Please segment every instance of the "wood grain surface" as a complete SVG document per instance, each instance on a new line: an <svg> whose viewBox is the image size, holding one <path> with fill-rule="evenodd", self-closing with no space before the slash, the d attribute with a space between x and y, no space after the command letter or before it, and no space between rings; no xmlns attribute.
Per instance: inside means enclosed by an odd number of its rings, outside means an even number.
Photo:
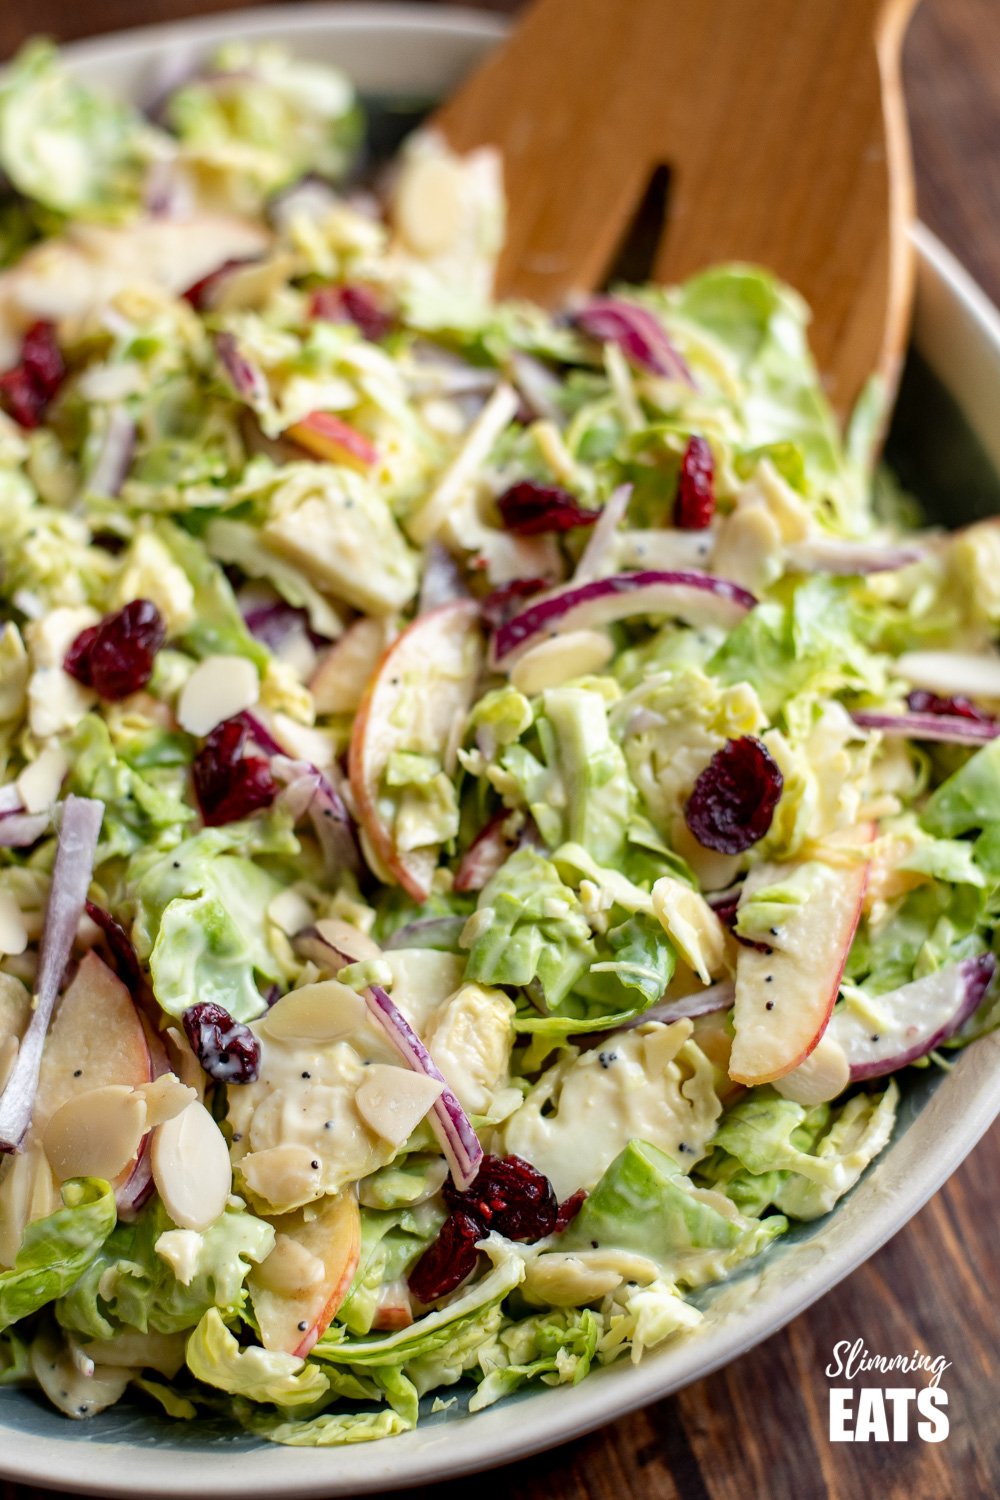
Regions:
<svg viewBox="0 0 1000 1500"><path fill-rule="evenodd" d="M408 1493L420 1500L508 1500L822 1500L992 1500L1000 1493L1000 1136L997 1126L929 1205L870 1262L784 1330L725 1370L670 1398L546 1455L480 1477ZM912 126L921 216L961 258L994 299L1000 303L1000 3L996 0L922 0L904 52L904 78ZM831 1444L828 1439L828 1365L835 1342L860 1336L872 1351L899 1355L916 1349L951 1361L943 1382L949 1394L950 1435L944 1443ZM247 0L143 0L0 0L0 56L6 56L30 33L43 31L62 39L244 4ZM39 1493L5 1485L3 1500L18 1500ZM516 11L516 0L493 0L492 10Z"/></svg>
<svg viewBox="0 0 1000 1500"><path fill-rule="evenodd" d="M703 0L537 0L523 22L438 112L434 122L460 152L490 143L502 150L509 202L497 292L558 308L573 294L601 287L656 173L669 169L667 212L650 266L653 281L681 282L710 263L743 260L765 265L799 292L814 310L809 336L834 410L845 420L873 371L895 392L910 324L914 265L908 234L914 197L899 78L900 47L915 0Z"/></svg>

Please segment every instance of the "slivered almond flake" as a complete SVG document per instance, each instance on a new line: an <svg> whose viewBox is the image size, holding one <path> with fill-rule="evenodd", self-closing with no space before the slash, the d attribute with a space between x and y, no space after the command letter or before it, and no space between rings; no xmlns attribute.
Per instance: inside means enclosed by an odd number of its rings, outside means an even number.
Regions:
<svg viewBox="0 0 1000 1500"><path fill-rule="evenodd" d="M200 1102L192 1102L178 1115L158 1126L153 1134L150 1160L154 1181L168 1215L181 1228L204 1231L218 1218L225 1208L232 1187L232 1175L228 1147L218 1126L207 1109Z"/></svg>
<svg viewBox="0 0 1000 1500"><path fill-rule="evenodd" d="M357 993L334 979L311 984L290 992L279 1000L259 1023L259 1029L267 1036L284 1041L329 1042L348 1035L365 1023L367 1012L363 1001Z"/></svg>
<svg viewBox="0 0 1000 1500"><path fill-rule="evenodd" d="M177 708L177 718L182 727L192 735L205 736L224 721L256 704L259 694L259 677L253 663L242 657L230 655L215 655L208 658L196 667L182 689Z"/></svg>
<svg viewBox="0 0 1000 1500"><path fill-rule="evenodd" d="M323 941L349 955L353 961L364 961L370 959L377 959L383 956L381 948L369 935L356 926L340 918L334 917L325 917L315 923L316 930Z"/></svg>
<svg viewBox="0 0 1000 1500"><path fill-rule="evenodd" d="M65 1102L53 1115L45 1127L42 1142L47 1159L60 1182L77 1176L91 1176L111 1180L118 1176L135 1157L146 1129L146 1107L144 1099L127 1085L112 1085L78 1094Z"/></svg>
<svg viewBox="0 0 1000 1500"><path fill-rule="evenodd" d="M185 1084L173 1073L167 1072L152 1081L137 1088L135 1092L145 1100L147 1115L147 1128L151 1129L176 1117L191 1103L197 1100L197 1094L194 1088Z"/></svg>
<svg viewBox="0 0 1000 1500"><path fill-rule="evenodd" d="M322 1194L317 1169L312 1165L317 1159L308 1147L290 1143L251 1153L240 1160L240 1170L248 1189L276 1209L281 1210L314 1200Z"/></svg>
<svg viewBox="0 0 1000 1500"><path fill-rule="evenodd" d="M443 1091L444 1085L441 1081L401 1068L388 1065L375 1064L366 1069L366 1075L355 1096L355 1106L367 1127L396 1147L406 1141Z"/></svg>
<svg viewBox="0 0 1000 1500"><path fill-rule="evenodd" d="M526 695L531 696L574 679L600 670L614 655L614 645L606 633L584 629L558 635L533 647L515 663L510 674L511 684Z"/></svg>

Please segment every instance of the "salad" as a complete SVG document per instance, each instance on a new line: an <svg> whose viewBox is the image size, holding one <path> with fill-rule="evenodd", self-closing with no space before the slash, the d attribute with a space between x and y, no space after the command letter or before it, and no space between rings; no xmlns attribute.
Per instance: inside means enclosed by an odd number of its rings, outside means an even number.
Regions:
<svg viewBox="0 0 1000 1500"><path fill-rule="evenodd" d="M701 1292L763 1253L791 1224L827 1215L890 1141L904 1070L937 1067L996 1024L994 930L1000 899L1000 526L988 521L949 535L921 529L914 505L873 463L881 406L869 392L842 441L808 353L806 308L762 269L722 266L677 287L623 287L552 314L490 295L503 218L498 164L487 151L459 160L429 134L412 137L388 173L365 173L363 120L350 82L334 69L263 47L229 46L139 112L76 82L50 46L35 44L0 83L0 762L0 1384L33 1383L69 1418L91 1417L127 1395L184 1422L222 1418L278 1443L325 1446L393 1435L456 1401L473 1412L529 1384L559 1385L697 1330Z"/></svg>

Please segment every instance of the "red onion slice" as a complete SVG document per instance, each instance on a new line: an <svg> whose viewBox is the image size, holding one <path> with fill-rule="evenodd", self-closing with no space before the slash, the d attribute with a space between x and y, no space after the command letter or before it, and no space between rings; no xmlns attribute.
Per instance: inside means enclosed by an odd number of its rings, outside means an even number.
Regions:
<svg viewBox="0 0 1000 1500"><path fill-rule="evenodd" d="M351 815L343 798L323 772L309 762L291 759L280 752L272 753L265 743L260 745L272 755L271 768L274 778L284 786L280 801L296 819L309 815L329 869L333 874L347 869L356 873L361 869L360 852Z"/></svg>
<svg viewBox="0 0 1000 1500"><path fill-rule="evenodd" d="M987 742L1000 735L1000 724L955 715L906 713L896 714L874 711L856 711L850 716L860 728L880 731L888 736L956 744L975 744ZM0 834L4 825L0 821Z"/></svg>
<svg viewBox="0 0 1000 1500"><path fill-rule="evenodd" d="M0 818L5 817L9 814L23 811L23 801L16 782L12 782L0 788Z"/></svg>
<svg viewBox="0 0 1000 1500"><path fill-rule="evenodd" d="M47 1031L87 896L105 806L100 801L71 796L65 801L48 900L32 1017L22 1039L7 1085L0 1099L0 1152L17 1151L29 1129Z"/></svg>
<svg viewBox="0 0 1000 1500"><path fill-rule="evenodd" d="M816 538L789 544L786 549L786 562L793 569L805 572L819 572L845 576L859 576L899 570L922 560L927 554L928 548L918 543L904 546L861 542L831 538Z"/></svg>
<svg viewBox="0 0 1000 1500"><path fill-rule="evenodd" d="M51 826L51 818L49 813L31 814L16 812L0 816L0 847L9 848L26 848L33 844L47 832Z"/></svg>
<svg viewBox="0 0 1000 1500"><path fill-rule="evenodd" d="M373 985L363 993L369 1010L407 1065L415 1071L442 1083L445 1087L431 1109L431 1123L440 1143L456 1186L463 1191L471 1186L477 1175L484 1153L470 1120L418 1036L383 988Z"/></svg>
<svg viewBox="0 0 1000 1500"><path fill-rule="evenodd" d="M217 355L237 395L252 406L265 403L269 394L265 375L241 351L235 335L229 332L220 332L215 335L214 343Z"/></svg>
<svg viewBox="0 0 1000 1500"><path fill-rule="evenodd" d="M401 926L383 943L384 950L389 951L396 949L416 947L444 951L458 951L460 937L467 920L464 916L444 916L415 919Z"/></svg>
<svg viewBox="0 0 1000 1500"><path fill-rule="evenodd" d="M695 383L691 371L657 318L645 308L634 303L611 297L599 297L592 299L574 312L573 321L580 331L599 342L612 342L618 345L629 360L643 370L680 381L694 389Z"/></svg>
<svg viewBox="0 0 1000 1500"><path fill-rule="evenodd" d="M753 595L735 583L700 572L649 570L618 574L561 588L535 601L495 631L491 646L491 664L506 671L529 646L554 634L580 628L592 628L639 615L672 616L694 626L713 624L732 630L757 601Z"/></svg>

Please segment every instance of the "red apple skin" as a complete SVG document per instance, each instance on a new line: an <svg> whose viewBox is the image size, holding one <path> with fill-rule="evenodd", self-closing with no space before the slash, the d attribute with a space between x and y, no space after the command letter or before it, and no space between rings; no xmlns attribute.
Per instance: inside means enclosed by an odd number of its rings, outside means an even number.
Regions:
<svg viewBox="0 0 1000 1500"><path fill-rule="evenodd" d="M349 753L349 776L361 827L375 858L416 902L425 902L430 893L430 884L437 861L437 849L399 851L377 810L378 787L387 754L380 756L375 738L383 731L401 694L395 687L405 680L407 662L419 663L425 670L428 692L434 692L433 666L444 646L458 644L462 650L474 641L473 671L461 691L453 689L451 701L441 700L446 711L442 739L446 738L454 714L469 703L479 663L479 613L475 602L462 600L446 604L415 619L384 652L355 718Z"/></svg>
<svg viewBox="0 0 1000 1500"><path fill-rule="evenodd" d="M774 977L773 997L776 1006L782 999L782 966L787 963L780 950L769 956L748 948L741 948L737 961L737 1000L734 1016L735 1037L733 1051L736 1061L730 1064L730 1077L733 1082L752 1087L774 1082L800 1065L813 1051L829 1024L854 935L861 915L870 867L868 861L851 865L830 865L831 871L839 877L839 894L844 897L843 908L839 915L840 929L833 931L837 946L835 967L827 969L825 978L817 979L811 992L815 1008L810 1017L808 1037L794 1051L782 1053L780 1047L782 1019L779 1012L775 1011L774 1065L752 1068L738 1060L747 1047L741 1047L740 978L770 968ZM870 840L874 831L871 824L854 831L853 847ZM827 923L822 930L828 936L831 930Z"/></svg>
<svg viewBox="0 0 1000 1500"><path fill-rule="evenodd" d="M319 458L336 463L347 462L362 469L367 469L377 462L378 454L369 439L356 429L331 413L315 411L287 429L284 435Z"/></svg>
<svg viewBox="0 0 1000 1500"><path fill-rule="evenodd" d="M359 1264L361 1243L359 1206L354 1191L346 1190L325 1200L318 1216L307 1222L301 1211L283 1217L276 1222L276 1228L301 1244L324 1263L325 1277L321 1288L283 1294L261 1285L259 1274L252 1271L248 1283L264 1346L305 1358L328 1327L348 1294Z"/></svg>

